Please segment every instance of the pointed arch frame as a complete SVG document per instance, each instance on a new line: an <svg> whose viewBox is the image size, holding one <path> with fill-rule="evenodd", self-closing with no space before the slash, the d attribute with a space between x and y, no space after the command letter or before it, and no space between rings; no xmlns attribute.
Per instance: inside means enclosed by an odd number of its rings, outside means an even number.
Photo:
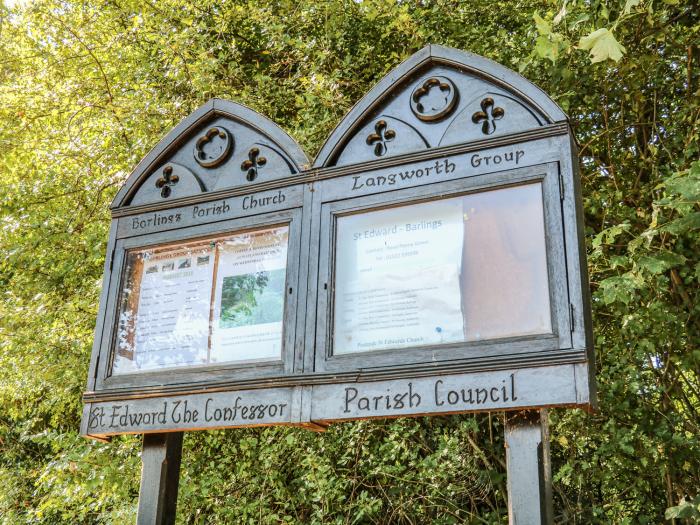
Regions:
<svg viewBox="0 0 700 525"><path fill-rule="evenodd" d="M568 122L568 118L561 108L541 89L517 73L493 61L471 53L439 45L428 45L403 62L382 79L359 101L351 109L331 133L314 160L313 167L318 168L331 166L354 133L364 122L366 117L380 106L406 80L421 70L432 65L446 65L472 74L516 94L531 105L543 118L549 124Z"/></svg>
<svg viewBox="0 0 700 525"><path fill-rule="evenodd" d="M246 125L268 138L284 153L287 161L298 174L309 167L309 160L304 152L294 139L273 121L244 105L223 99L213 98L195 110L172 129L139 163L131 173L113 200L111 205L112 209L128 206L130 201L143 183L157 166L177 150L191 137L191 133L204 123L218 117L227 117Z"/></svg>

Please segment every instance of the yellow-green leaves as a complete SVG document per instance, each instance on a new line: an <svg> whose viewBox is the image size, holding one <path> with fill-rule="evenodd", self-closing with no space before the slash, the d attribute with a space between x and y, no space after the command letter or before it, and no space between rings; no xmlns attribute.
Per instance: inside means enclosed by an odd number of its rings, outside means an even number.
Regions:
<svg viewBox="0 0 700 525"><path fill-rule="evenodd" d="M691 522L700 523L700 494L693 499L683 497L678 506L668 508L665 513L665 518L668 520L681 519L688 523L693 523Z"/></svg>
<svg viewBox="0 0 700 525"><path fill-rule="evenodd" d="M636 262L638 267L653 274L660 274L670 269L683 264L688 260L683 255L667 251L660 251L649 255L640 257Z"/></svg>
<svg viewBox="0 0 700 525"><path fill-rule="evenodd" d="M535 48L535 52L539 57L548 59L554 64L564 52L571 46L562 34L552 30L552 25L536 12L533 16L539 35L536 40ZM566 11L564 6L552 23L556 26L564 16Z"/></svg>
<svg viewBox="0 0 700 525"><path fill-rule="evenodd" d="M564 3L558 14L554 17L553 21L553 25L557 25L563 20L567 13L566 2L564 2Z"/></svg>
<svg viewBox="0 0 700 525"><path fill-rule="evenodd" d="M641 2L640 0L626 0L625 5L623 10L623 14L627 15L631 12L633 8L639 6Z"/></svg>
<svg viewBox="0 0 700 525"><path fill-rule="evenodd" d="M578 47L580 49L590 51L591 63L601 62L609 59L618 62L626 51L624 47L616 40L612 32L606 28L601 28L580 39Z"/></svg>
<svg viewBox="0 0 700 525"><path fill-rule="evenodd" d="M55 523L78 525L135 523L140 441L133 435L99 446L77 436L105 253L111 197L139 159L181 119L211 96L237 100L273 118L313 155L346 111L386 73L428 42L469 50L520 70L567 109L580 146L581 176L596 344L600 410L594 415L559 408L550 412L556 514L560 523L661 523L670 501L668 519L695 518L700 484L700 299L700 171L699 86L697 0L559 0L398 2L394 0L262 0L229 3L219 0L99 1L33 0L26 8L0 9L0 449L0 524ZM368 421L335 425L321 435L298 429L277 428L187 433L177 515L182 523L330 524L345 523L504 523L507 511L501 416L464 416L412 420ZM114 103L104 105L108 85Z"/></svg>
<svg viewBox="0 0 700 525"><path fill-rule="evenodd" d="M546 36L551 34L551 25L545 20L536 12L533 16L533 20L534 20L538 31L540 35Z"/></svg>

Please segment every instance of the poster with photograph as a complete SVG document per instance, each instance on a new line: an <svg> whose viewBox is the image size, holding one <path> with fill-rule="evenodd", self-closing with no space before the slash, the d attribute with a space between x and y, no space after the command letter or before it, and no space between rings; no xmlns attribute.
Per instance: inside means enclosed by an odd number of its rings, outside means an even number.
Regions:
<svg viewBox="0 0 700 525"><path fill-rule="evenodd" d="M287 253L289 228L284 226L238 234L217 244L217 264L214 291L211 352L210 361L214 363L219 362L270 359L280 359L282 348L282 324L284 312L286 279Z"/></svg>
<svg viewBox="0 0 700 525"><path fill-rule="evenodd" d="M214 249L208 244L155 251L142 251L130 254L127 269L127 285L122 294L124 299L119 319L119 330L113 372L120 373L186 365L206 363L209 332L211 286L214 264Z"/></svg>
<svg viewBox="0 0 700 525"><path fill-rule="evenodd" d="M119 374L183 366L204 365L235 361L280 359L282 350L282 324L284 315L287 259L288 226L281 226L166 247L137 250L128 252L125 281L121 291L117 338L112 373Z"/></svg>
<svg viewBox="0 0 700 525"><path fill-rule="evenodd" d="M334 341L333 352L337 354L455 342L464 340L464 323L461 305L460 277L464 233L462 203L459 199L448 199L340 217L337 221L337 233L334 308Z"/></svg>

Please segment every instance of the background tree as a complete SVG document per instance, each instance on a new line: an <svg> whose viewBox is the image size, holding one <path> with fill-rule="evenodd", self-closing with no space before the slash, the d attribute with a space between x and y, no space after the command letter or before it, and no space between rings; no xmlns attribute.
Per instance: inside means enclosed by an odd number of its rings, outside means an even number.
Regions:
<svg viewBox="0 0 700 525"><path fill-rule="evenodd" d="M351 0L159 1L114 0L70 2L41 0L6 3L0 10L0 511L0 523L127 523L134 520L139 472L140 439L126 436L104 445L77 437L109 221L108 204L133 165L184 116L213 96L240 101L281 124L312 156L344 113L384 74L429 42L470 50L517 70L549 92L571 117L580 146L597 351L600 410L593 415L577 411L552 411L555 509L559 523L660 523L666 514L677 523L696 516L700 483L700 319L698 315L700 201L699 124L700 11L692 0L497 0L451 1ZM502 523L506 521L505 472L501 414L344 423L321 435L283 428L191 433L186 436L178 510L180 523Z"/></svg>

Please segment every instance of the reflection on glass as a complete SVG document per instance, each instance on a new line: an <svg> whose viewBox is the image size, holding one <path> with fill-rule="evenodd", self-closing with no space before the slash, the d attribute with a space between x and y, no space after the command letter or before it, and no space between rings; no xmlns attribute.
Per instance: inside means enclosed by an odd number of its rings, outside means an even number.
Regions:
<svg viewBox="0 0 700 525"><path fill-rule="evenodd" d="M333 353L342 354L383 349L422 346L537 334L552 333L544 229L541 184L536 183L340 217L337 221L334 306Z"/></svg>
<svg viewBox="0 0 700 525"><path fill-rule="evenodd" d="M113 367L114 374L173 367L251 360L279 359L281 354L288 234L287 226L247 232L201 241L128 252L125 283L122 289L116 346Z"/></svg>
<svg viewBox="0 0 700 525"><path fill-rule="evenodd" d="M288 227L260 232L253 232L228 239L218 244L218 269L215 279L215 291L213 305L215 314L212 325L212 362L279 358L281 354L282 328L285 294Z"/></svg>

